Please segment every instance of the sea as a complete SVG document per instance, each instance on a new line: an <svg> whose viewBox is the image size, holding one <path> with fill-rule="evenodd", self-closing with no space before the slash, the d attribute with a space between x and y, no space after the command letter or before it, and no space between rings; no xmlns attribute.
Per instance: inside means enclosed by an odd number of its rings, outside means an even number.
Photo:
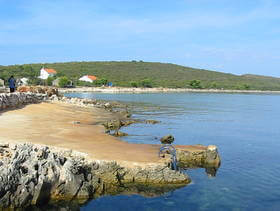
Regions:
<svg viewBox="0 0 280 211"><path fill-rule="evenodd" d="M121 140L134 143L159 144L159 138L170 133L176 138L174 144L185 145L195 144L210 145L216 145L223 161L214 178L208 176L203 168L183 170L191 177L192 183L184 187L153 197L146 197L138 194L105 196L92 200L81 206L79 210L121 210L145 211L158 210L165 211L180 210L231 210L235 211L242 210L280 210L280 95L272 94L234 94L212 93L167 93L127 94L83 93L72 93L65 96L84 98L89 98L118 101L128 104L133 114L133 118L159 120L159 124L152 125L148 124L136 124L123 128L122 131L130 135Z"/></svg>

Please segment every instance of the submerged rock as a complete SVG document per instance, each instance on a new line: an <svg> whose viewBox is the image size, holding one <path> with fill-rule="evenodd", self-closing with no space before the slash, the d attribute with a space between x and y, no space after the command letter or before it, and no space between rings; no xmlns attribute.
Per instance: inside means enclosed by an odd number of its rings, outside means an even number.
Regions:
<svg viewBox="0 0 280 211"><path fill-rule="evenodd" d="M145 120L145 123L148 124L156 124L160 123L160 121L154 120Z"/></svg>
<svg viewBox="0 0 280 211"><path fill-rule="evenodd" d="M119 137L127 136L129 134L119 131L119 130L115 132L114 135L114 136Z"/></svg>

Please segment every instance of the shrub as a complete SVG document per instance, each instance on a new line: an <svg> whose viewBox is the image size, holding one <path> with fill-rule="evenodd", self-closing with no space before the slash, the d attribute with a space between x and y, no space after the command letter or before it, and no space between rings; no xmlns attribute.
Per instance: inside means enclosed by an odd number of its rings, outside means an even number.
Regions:
<svg viewBox="0 0 280 211"><path fill-rule="evenodd" d="M48 86L52 86L52 81L53 83L54 79L53 77L48 77L47 80L47 84Z"/></svg>
<svg viewBox="0 0 280 211"><path fill-rule="evenodd" d="M202 88L201 83L201 81L199 80L193 80L189 82L191 83L190 84L191 88L198 89Z"/></svg>
<svg viewBox="0 0 280 211"><path fill-rule="evenodd" d="M131 87L133 87L137 88L138 87L138 83L135 81L131 81L130 83Z"/></svg>
<svg viewBox="0 0 280 211"><path fill-rule="evenodd" d="M244 84L243 87L246 91L247 90L251 88L250 87L248 84Z"/></svg>
<svg viewBox="0 0 280 211"><path fill-rule="evenodd" d="M210 88L217 88L218 87L216 82L212 82L210 86Z"/></svg>
<svg viewBox="0 0 280 211"><path fill-rule="evenodd" d="M28 85L44 85L45 83L45 81L39 78L29 78L28 83Z"/></svg>
<svg viewBox="0 0 280 211"><path fill-rule="evenodd" d="M89 87L93 87L95 85L93 83L89 82L88 82L77 80L76 83L77 86Z"/></svg>
<svg viewBox="0 0 280 211"><path fill-rule="evenodd" d="M140 81L140 85L143 87L150 88L152 87L152 83L151 79L145 79Z"/></svg>
<svg viewBox="0 0 280 211"><path fill-rule="evenodd" d="M98 86L107 85L108 81L106 78L100 78L102 79L98 79L93 82L94 85Z"/></svg>
<svg viewBox="0 0 280 211"><path fill-rule="evenodd" d="M70 81L69 81L68 77L64 76L60 78L59 81L59 87L63 87L62 88L67 86L68 85Z"/></svg>

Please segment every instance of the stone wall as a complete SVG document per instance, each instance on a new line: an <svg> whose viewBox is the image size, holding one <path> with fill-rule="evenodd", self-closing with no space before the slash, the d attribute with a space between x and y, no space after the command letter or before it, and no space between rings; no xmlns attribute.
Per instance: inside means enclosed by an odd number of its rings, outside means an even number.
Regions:
<svg viewBox="0 0 280 211"><path fill-rule="evenodd" d="M6 93L0 94L0 111L6 109L18 107L23 105L33 103L37 103L39 102L47 99L47 95L46 94L34 93L26 92L28 93L21 93L17 92L15 93Z"/></svg>
<svg viewBox="0 0 280 211"><path fill-rule="evenodd" d="M87 158L85 154L70 150L26 143L22 144L0 143L0 207L4 208L25 207L32 205L36 205L48 202L50 200L64 200L85 202L91 198L106 194L115 194L130 190L138 192L138 186L143 193L144 187L145 186L150 188L149 193L154 186L159 192L158 188L163 187L168 184L174 187L182 186L190 182L189 177L181 172L172 170L165 165L160 164L129 167L124 166L113 161L92 160Z"/></svg>

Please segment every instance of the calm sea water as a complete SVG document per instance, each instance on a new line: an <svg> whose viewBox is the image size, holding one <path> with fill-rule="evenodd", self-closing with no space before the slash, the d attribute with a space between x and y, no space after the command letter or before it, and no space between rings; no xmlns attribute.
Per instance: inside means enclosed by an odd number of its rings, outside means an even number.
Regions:
<svg viewBox="0 0 280 211"><path fill-rule="evenodd" d="M192 184L157 197L148 198L137 195L128 195L106 196L93 200L81 207L81 210L209 210L280 210L280 105L280 95L232 94L179 93L157 94L108 94L86 93L75 93L70 96L122 101L130 104L136 118L161 120L160 124L154 125L136 124L121 130L131 135L123 139L126 141L140 143L158 143L157 137L172 133L175 137L175 144L190 144L217 145L222 159L222 163L215 178L208 178L204 169L186 170L192 180Z"/></svg>

